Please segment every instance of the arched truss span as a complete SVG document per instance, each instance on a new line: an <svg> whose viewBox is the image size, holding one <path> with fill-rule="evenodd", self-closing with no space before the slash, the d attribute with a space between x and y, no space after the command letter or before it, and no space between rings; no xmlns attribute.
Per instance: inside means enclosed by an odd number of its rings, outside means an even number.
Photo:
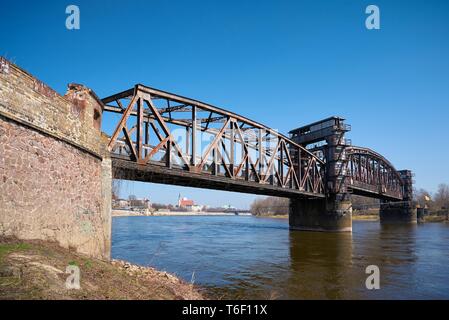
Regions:
<svg viewBox="0 0 449 320"><path fill-rule="evenodd" d="M108 146L114 163L128 173L126 178L133 179L206 188L287 196L325 197L324 179L324 162L298 144L272 129L242 116L202 102L138 84L134 88L103 99L105 113L116 115Z"/></svg>
<svg viewBox="0 0 449 320"><path fill-rule="evenodd" d="M354 194L369 195L377 194L382 197L401 200L403 199L404 183L399 173L387 159L378 153L368 148L358 147L353 146L346 148L347 164L347 186Z"/></svg>

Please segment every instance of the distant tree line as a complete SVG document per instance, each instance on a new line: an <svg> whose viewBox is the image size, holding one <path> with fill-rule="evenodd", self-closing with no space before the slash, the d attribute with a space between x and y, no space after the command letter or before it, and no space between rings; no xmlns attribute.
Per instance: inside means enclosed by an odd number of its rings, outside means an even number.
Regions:
<svg viewBox="0 0 449 320"><path fill-rule="evenodd" d="M363 197L365 196L352 195L351 198L353 213L355 215L375 215L379 214L380 202L380 200L375 198Z"/></svg>
<svg viewBox="0 0 449 320"><path fill-rule="evenodd" d="M265 198L260 198L253 201L250 208L250 212L254 215L260 216L279 215L287 215L289 211L289 198L269 197Z"/></svg>
<svg viewBox="0 0 449 320"><path fill-rule="evenodd" d="M278 215L285 215L289 213L289 198L268 197L255 199L251 205L250 210L253 215L261 216ZM372 214L378 213L379 207L379 200L360 196L353 195L351 198L353 204L353 208L355 208L356 213L361 213Z"/></svg>
<svg viewBox="0 0 449 320"><path fill-rule="evenodd" d="M414 195L414 201L416 205L422 208L428 208L430 214L447 214L449 211L449 185L444 183L439 185L435 194L432 194L424 189L415 190ZM270 197L269 197L255 199L251 205L250 210L253 215L263 216L274 215L283 215L288 214L289 208L289 199L286 198ZM354 195L352 195L351 199L353 207L353 212L356 214L374 214L378 213L380 201L377 199Z"/></svg>
<svg viewBox="0 0 449 320"><path fill-rule="evenodd" d="M449 185L444 183L443 183L438 186L436 193L432 195L431 193L426 190L421 188L422 189L415 190L414 195L414 199L417 205L422 208L428 208L430 214L444 214L448 212L449 208Z"/></svg>

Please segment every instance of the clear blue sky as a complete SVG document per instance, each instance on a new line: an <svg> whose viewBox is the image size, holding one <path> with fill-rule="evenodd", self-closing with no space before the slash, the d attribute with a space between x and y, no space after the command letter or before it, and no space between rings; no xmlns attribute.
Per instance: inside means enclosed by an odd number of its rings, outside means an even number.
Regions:
<svg viewBox="0 0 449 320"><path fill-rule="evenodd" d="M148 1L2 1L0 8L0 53L62 93L69 82L84 83L102 97L131 87L137 82L211 103L244 115L286 133L292 128L332 115L344 116L354 129L350 134L353 144L369 147L383 154L399 169L409 168L416 173L416 186L435 191L439 182L449 183L449 18L449 1L356 1ZM151 184L127 183L124 192L149 197L155 201L174 203L179 192L198 201L216 205L231 203L240 207L247 207L255 196ZM70 31L65 28L65 7L70 4L78 5L81 12L81 30ZM378 5L381 12L381 30L367 30L364 25L366 7L369 3Z"/></svg>

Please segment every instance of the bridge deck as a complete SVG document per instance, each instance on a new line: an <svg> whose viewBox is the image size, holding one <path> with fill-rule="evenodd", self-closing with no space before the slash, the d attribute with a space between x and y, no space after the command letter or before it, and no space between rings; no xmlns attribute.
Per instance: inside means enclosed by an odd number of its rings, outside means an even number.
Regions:
<svg viewBox="0 0 449 320"><path fill-rule="evenodd" d="M135 162L123 159L119 157L113 156L112 160L113 172L113 177L118 179L167 184L210 189L245 193L294 198L324 198L325 194L320 194L294 189L276 186L268 183L262 184L251 181L246 181L242 179L230 179L224 176L217 176L209 174L189 172L181 168L172 167L170 168L162 165L152 164L140 165Z"/></svg>
<svg viewBox="0 0 449 320"><path fill-rule="evenodd" d="M402 201L403 197L394 193L389 193L387 192L383 193L379 192L378 188L375 188L371 186L356 184L354 184L347 187L350 193L355 195L378 199L382 200L393 201Z"/></svg>

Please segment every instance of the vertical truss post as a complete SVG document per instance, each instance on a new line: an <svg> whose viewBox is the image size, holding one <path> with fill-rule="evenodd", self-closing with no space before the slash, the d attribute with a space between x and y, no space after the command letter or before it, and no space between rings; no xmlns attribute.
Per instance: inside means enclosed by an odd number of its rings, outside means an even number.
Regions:
<svg viewBox="0 0 449 320"><path fill-rule="evenodd" d="M279 161L279 169L278 167L279 173L281 186L284 187L284 152L282 147L283 141L279 149L280 154Z"/></svg>
<svg viewBox="0 0 449 320"><path fill-rule="evenodd" d="M185 146L186 152L188 155L190 151L190 140L191 136L190 138L191 133L190 132L191 130L189 126L186 126L186 142Z"/></svg>
<svg viewBox="0 0 449 320"><path fill-rule="evenodd" d="M353 159L351 159L350 164L350 173L349 173L352 178L354 175L354 166Z"/></svg>
<svg viewBox="0 0 449 320"><path fill-rule="evenodd" d="M297 160L296 158L297 164L297 175L299 183L298 189L301 186L303 177L302 176L302 153L300 148L298 148L297 153Z"/></svg>
<svg viewBox="0 0 449 320"><path fill-rule="evenodd" d="M248 142L248 138L245 136L244 135L244 140L242 144L242 154L245 154L246 152L245 167L245 180L248 181L249 181L249 148L246 148L246 146Z"/></svg>
<svg viewBox="0 0 449 320"><path fill-rule="evenodd" d="M212 156L213 160L212 169L214 171L212 171L214 175L218 175L218 168L217 163L218 157L217 153L218 155L217 148L218 150L218 145L212 149Z"/></svg>
<svg viewBox="0 0 449 320"><path fill-rule="evenodd" d="M272 154L272 158L270 162L270 173L269 171L270 179L270 183L273 187L275 178L274 176L275 168L275 156L277 152L277 145L274 150L273 148L272 150L272 144L271 137L269 142L270 144L270 149ZM276 140L276 144L278 144L278 137Z"/></svg>
<svg viewBox="0 0 449 320"><path fill-rule="evenodd" d="M359 181L363 181L362 178L362 162L361 158L362 159L361 155L359 155L358 160L359 165L358 166Z"/></svg>
<svg viewBox="0 0 449 320"><path fill-rule="evenodd" d="M147 147L149 144L149 125L148 121L145 121L145 138L144 142ZM144 149L144 156L142 157L146 158L148 151L147 149Z"/></svg>
<svg viewBox="0 0 449 320"><path fill-rule="evenodd" d="M263 135L264 131L262 128L259 128L258 142L259 152L259 178L260 176L263 180L262 176L263 174L264 156L263 139Z"/></svg>
<svg viewBox="0 0 449 320"><path fill-rule="evenodd" d="M165 159L166 163L166 167L171 168L171 144L172 146L171 138L168 138L166 150Z"/></svg>
<svg viewBox="0 0 449 320"><path fill-rule="evenodd" d="M143 133L143 121L144 123L143 114L144 109L143 104L143 100L140 98L138 98L137 103L137 155L137 163L141 163L143 159L142 157L142 153Z"/></svg>
<svg viewBox="0 0 449 320"><path fill-rule="evenodd" d="M234 177L235 173L234 169L235 153L235 131L234 126L235 124L233 120L231 121L230 122L230 172L232 173L232 177Z"/></svg>
<svg viewBox="0 0 449 320"><path fill-rule="evenodd" d="M194 106L192 106L192 133L191 152L191 164L192 166L196 166L196 146L197 126L197 108L194 104Z"/></svg>

